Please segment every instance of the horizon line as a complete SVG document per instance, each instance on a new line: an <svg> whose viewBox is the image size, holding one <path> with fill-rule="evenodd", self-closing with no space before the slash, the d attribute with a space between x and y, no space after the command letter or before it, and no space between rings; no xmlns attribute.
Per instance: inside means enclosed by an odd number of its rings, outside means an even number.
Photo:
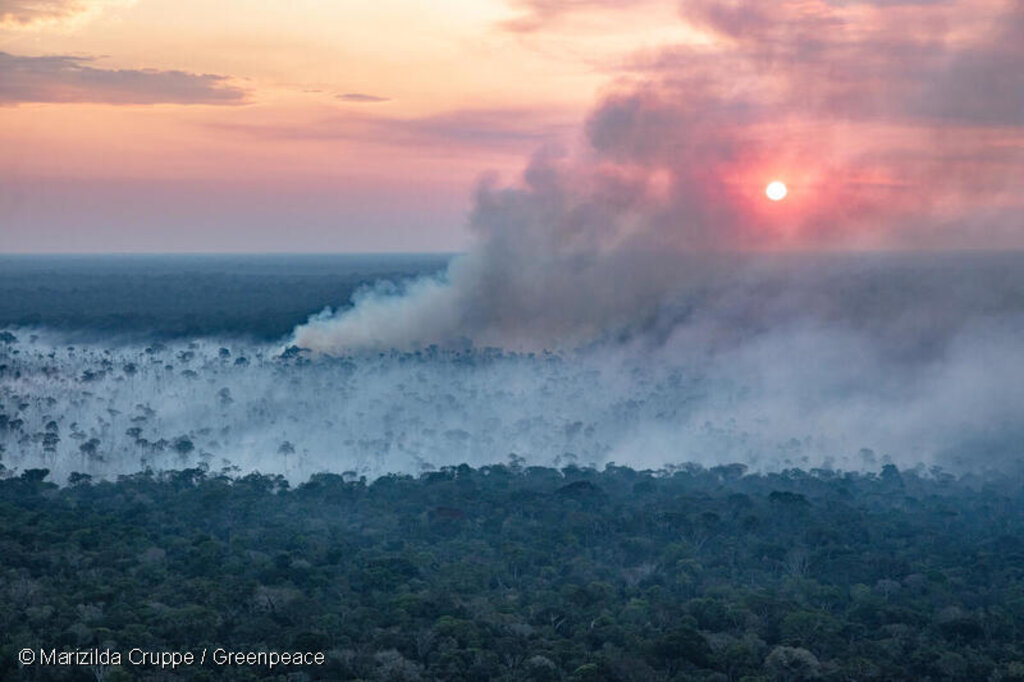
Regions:
<svg viewBox="0 0 1024 682"><path fill-rule="evenodd" d="M312 251L91 251L0 251L0 258L9 257L216 257L220 256L241 257L264 257L271 256L294 257L337 256L440 256L452 257L469 254L472 250L459 250L398 251L394 250ZM966 248L899 248L877 249L800 249L778 250L726 250L680 251L679 256L710 256L733 255L756 256L819 255L896 255L1009 254L1024 253L1024 247L1006 248L970 247Z"/></svg>

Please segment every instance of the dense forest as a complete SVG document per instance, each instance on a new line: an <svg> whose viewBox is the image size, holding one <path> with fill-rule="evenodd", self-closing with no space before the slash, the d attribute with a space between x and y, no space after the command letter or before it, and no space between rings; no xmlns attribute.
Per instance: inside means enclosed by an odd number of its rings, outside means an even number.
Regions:
<svg viewBox="0 0 1024 682"><path fill-rule="evenodd" d="M606 469L525 467L516 456L504 465L447 468L412 476L386 476L370 482L352 475L319 474L294 487L280 477L190 469L100 482L78 474L63 488L49 482L44 468L5 474L0 488L0 678L35 680L285 679L290 680L747 680L1024 680L1024 495L1020 479L953 476L938 470L900 471L890 465L877 474L818 470L752 474L739 465L640 472L610 464ZM19 666L17 653L23 649L193 651L220 646L233 651L320 651L324 664L292 667L195 665L170 672L151 666Z"/></svg>

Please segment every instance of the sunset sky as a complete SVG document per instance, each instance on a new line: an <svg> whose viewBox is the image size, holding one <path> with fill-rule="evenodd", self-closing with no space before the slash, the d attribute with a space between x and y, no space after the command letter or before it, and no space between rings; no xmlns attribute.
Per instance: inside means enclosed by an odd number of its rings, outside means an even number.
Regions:
<svg viewBox="0 0 1024 682"><path fill-rule="evenodd" d="M615 203L605 180L643 186L643 200L669 208L642 214L687 224L688 244L762 248L1023 248L1024 233L1024 0L785 0L778 2L711 0L372 0L0 0L0 252L263 251L457 251L473 239L467 225L479 181L513 187L533 156L551 154L578 171L563 172L588 188L574 190ZM767 202L763 190L772 179L785 181L790 191L784 201Z"/></svg>

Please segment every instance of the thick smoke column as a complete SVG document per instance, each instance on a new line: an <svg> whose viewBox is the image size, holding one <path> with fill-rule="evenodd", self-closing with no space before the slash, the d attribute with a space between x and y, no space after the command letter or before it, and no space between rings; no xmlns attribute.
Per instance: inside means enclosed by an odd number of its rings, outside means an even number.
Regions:
<svg viewBox="0 0 1024 682"><path fill-rule="evenodd" d="M1024 1L993 0L969 3L785 2L772 5L692 0L681 6L684 19L710 36L709 42L635 56L587 120L583 145L574 153L538 152L516 185L482 182L470 220L475 245L438 276L364 289L347 309L317 316L295 330L292 344L349 362L405 363L452 352L429 404L462 401L488 413L444 411L451 434L465 432L466 456L511 442L531 461L555 463L565 452L585 453L586 461L655 466L668 462L743 462L762 468L801 466L875 467L888 458L902 466L940 464L964 469L1017 468L1024 426L1024 364L1018 339L1024 330L1024 279L1017 255L937 253L972 248L1024 247L1022 196L1014 180L1024 176L1024 69ZM479 350L490 346L516 351L557 350L557 372L542 354L505 356L481 374ZM428 433L418 445L435 464L452 446ZM764 186L779 178L790 187L785 202L765 201Z"/></svg>
<svg viewBox="0 0 1024 682"><path fill-rule="evenodd" d="M661 295L675 287L685 274L671 255L654 250L649 183L645 177L624 177L611 171L590 174L585 184L598 183L602 188L574 186L582 180L580 173L567 170L555 159L542 154L529 166L522 188L498 189L486 184L479 191L471 223L478 240L474 250L454 261L443 276L416 280L397 287L387 285L359 293L352 309L337 316L321 316L295 331L295 344L320 351L356 350L368 348L408 348L432 344L457 345L468 339L479 346L534 349L581 342L654 313Z"/></svg>
<svg viewBox="0 0 1024 682"><path fill-rule="evenodd" d="M622 107L648 107L651 103L631 98L608 103L590 122L591 138L608 149L595 147L583 160L562 158L546 150L533 159L519 187L500 188L486 181L478 190L470 225L476 240L470 252L454 261L443 275L364 291L355 298L353 308L335 316L321 315L295 330L295 345L326 352L463 344L467 339L479 346L498 346L511 349L569 347L653 318L667 294L707 273L691 260L685 267L679 258L687 252L735 249L756 238L726 207L713 210L704 194L725 190L712 186L689 168L710 168L728 151L723 147L692 150L672 169L659 162L615 161L619 145L644 121L622 121ZM706 136L694 125L694 140Z"/></svg>
<svg viewBox="0 0 1024 682"><path fill-rule="evenodd" d="M683 19L714 37L714 47L685 46L635 58L626 68L633 78L608 95L587 120L584 150L566 158L545 150L534 157L518 186L506 188L483 182L470 222L476 244L442 276L364 291L347 311L319 316L295 330L295 344L328 353L466 343L514 348L572 347L595 338L654 323L663 305L681 290L697 288L714 268L694 268L694 253L858 248L998 246L1019 241L1020 198L1007 178L1024 173L1021 143L1024 40L1024 2L913 4L915 31L908 31L904 3L781 3L770 8L726 1L698 0L682 4ZM762 187L779 175L790 183L791 197L777 206L766 205Z"/></svg>

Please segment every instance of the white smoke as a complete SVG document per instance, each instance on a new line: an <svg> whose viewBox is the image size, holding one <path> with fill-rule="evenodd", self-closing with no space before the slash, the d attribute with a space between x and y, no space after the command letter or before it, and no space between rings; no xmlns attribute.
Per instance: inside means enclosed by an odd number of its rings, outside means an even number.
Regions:
<svg viewBox="0 0 1024 682"><path fill-rule="evenodd" d="M571 346L654 313L664 292L672 289L688 275L671 253L658 252L647 239L646 189L637 178L593 177L620 198L609 202L605 194L568 186L565 181L577 179L578 171L567 172L549 155L539 155L525 175L523 189L497 189L485 183L479 191L472 226L477 238L475 249L454 260L443 275L364 290L354 298L352 307L335 315L319 315L295 330L293 344L320 352L336 353L375 349L409 349L436 344L446 347L461 347L469 340L478 346L496 346L507 349L539 349Z"/></svg>
<svg viewBox="0 0 1024 682"><path fill-rule="evenodd" d="M17 343L0 343L0 441L3 465L10 470L47 466L63 477L75 470L100 476L198 465L280 473L298 481L317 471L351 472L371 477L390 472L412 473L465 463L476 466L506 461L513 454L531 464L552 466L617 464L656 469L692 462L710 465L740 462L759 470L824 467L873 471L885 463L966 471L1019 470L1024 440L1024 358L1018 341L1024 329L1024 273L1019 256L952 255L939 257L785 257L728 270L729 258L703 264L717 274L664 300L643 324L631 324L576 349L557 352L512 352L474 347L376 351L329 357L271 347L204 339L158 346L79 344L70 349L60 336L16 329Z"/></svg>

